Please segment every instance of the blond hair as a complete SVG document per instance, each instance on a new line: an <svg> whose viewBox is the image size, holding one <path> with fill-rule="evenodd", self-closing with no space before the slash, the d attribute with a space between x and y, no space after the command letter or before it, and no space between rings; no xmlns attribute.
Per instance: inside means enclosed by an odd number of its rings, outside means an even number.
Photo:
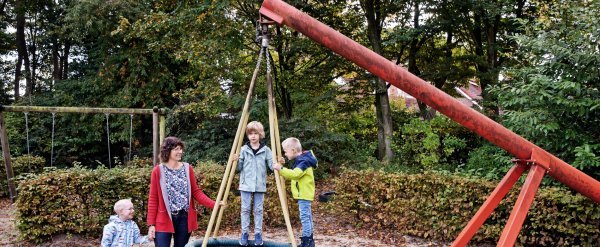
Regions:
<svg viewBox="0 0 600 247"><path fill-rule="evenodd" d="M118 214L120 210L124 209L126 205L130 204L134 205L133 204L131 201L131 199L121 199L115 203L114 208L113 208L115 212L116 213Z"/></svg>
<svg viewBox="0 0 600 247"><path fill-rule="evenodd" d="M259 134L260 138L261 139L265 138L265 134L263 125L259 122L257 121L253 121L247 124L246 133L248 135L253 132L257 132Z"/></svg>
<svg viewBox="0 0 600 247"><path fill-rule="evenodd" d="M292 137L285 139L282 143L282 147L285 148L290 148L294 151L297 152L301 152L302 150L302 146L299 140L300 139L298 139L294 137Z"/></svg>

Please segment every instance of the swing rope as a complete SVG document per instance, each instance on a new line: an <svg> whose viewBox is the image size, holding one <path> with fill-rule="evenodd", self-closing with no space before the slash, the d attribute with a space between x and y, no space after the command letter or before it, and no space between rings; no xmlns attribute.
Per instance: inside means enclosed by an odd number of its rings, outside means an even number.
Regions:
<svg viewBox="0 0 600 247"><path fill-rule="evenodd" d="M270 135L273 157L278 160L281 155L281 146L279 140L279 131L277 118L276 107L273 91L273 86L271 74L271 67L270 60L267 53L266 61L267 65L266 84L268 95L269 115ZM285 180L280 175L278 170L274 170L274 175L277 187L278 194L288 233L288 238L292 247L296 246L294 235L290 220L285 189ZM263 38L263 45L264 49L268 49L268 35Z"/></svg>
<svg viewBox="0 0 600 247"><path fill-rule="evenodd" d="M132 146L132 137L133 121L133 114L130 114L130 133L129 144L129 148L128 161L131 162Z"/></svg>
<svg viewBox="0 0 600 247"><path fill-rule="evenodd" d="M28 119L28 112L24 112L25 119L26 131L26 141L27 145L28 163L28 168L31 173L31 158L30 149L29 136Z"/></svg>
<svg viewBox="0 0 600 247"><path fill-rule="evenodd" d="M52 112L52 124L51 141L51 167L53 167L54 157L54 144L55 126L55 118L56 112Z"/></svg>
<svg viewBox="0 0 600 247"><path fill-rule="evenodd" d="M108 157L109 168L112 168L111 156L110 149L110 138L109 121L109 113L105 113L106 119L106 127L107 139Z"/></svg>

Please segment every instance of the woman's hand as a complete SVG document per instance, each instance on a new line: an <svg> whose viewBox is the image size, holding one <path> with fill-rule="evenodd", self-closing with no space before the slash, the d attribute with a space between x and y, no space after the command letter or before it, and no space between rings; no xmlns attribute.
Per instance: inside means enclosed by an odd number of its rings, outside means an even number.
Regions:
<svg viewBox="0 0 600 247"><path fill-rule="evenodd" d="M233 157L233 161L237 161L239 158L239 154L233 154L232 159Z"/></svg>
<svg viewBox="0 0 600 247"><path fill-rule="evenodd" d="M151 241L153 241L155 237L155 226L150 226L148 229L148 239Z"/></svg>

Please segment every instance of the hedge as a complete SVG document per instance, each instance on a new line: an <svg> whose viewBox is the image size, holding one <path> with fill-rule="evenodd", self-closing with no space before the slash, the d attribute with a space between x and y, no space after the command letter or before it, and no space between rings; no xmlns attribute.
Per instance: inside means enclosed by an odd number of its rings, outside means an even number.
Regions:
<svg viewBox="0 0 600 247"><path fill-rule="evenodd" d="M330 209L334 214L347 216L341 219L360 227L375 230L389 229L402 233L436 240L453 241L498 184L488 181L430 172L415 175L401 174L388 174L378 171L347 171L334 181L337 195ZM583 196L564 189L552 188L541 188L537 193L518 238L518 245L553 246L597 246L600 241L600 205ZM497 242L518 195L520 186L515 186L473 238L471 242Z"/></svg>
<svg viewBox="0 0 600 247"><path fill-rule="evenodd" d="M334 217L365 229L377 230L390 230L434 240L452 241L464 227L497 184L489 181L430 172L415 175L401 174L388 174L378 171L348 171L333 180L337 194L331 204L325 204ZM24 240L40 243L57 234L78 234L99 238L104 224L112 213L112 206L118 199L131 198L136 208L135 220L145 233L146 204L151 168L124 168L91 170L78 167L44 173L19 182L19 196L17 202L17 226ZM593 246L600 242L600 206L589 199L564 189L542 188L538 192L518 239L518 245L555 246ZM514 188L474 237L472 243L496 242L508 218L518 194L518 189ZM194 166L198 181L204 192L211 198L216 197L224 171L224 166L207 163L199 163ZM272 176L268 180L268 190L265 205L264 220L267 227L283 226L284 222ZM229 197L229 205L221 222L221 227L239 227L240 198L237 194L235 178ZM204 231L211 212L200 207L199 218L200 231ZM298 225L298 214L288 190L288 201L292 223Z"/></svg>
<svg viewBox="0 0 600 247"><path fill-rule="evenodd" d="M19 176L26 175L29 173L34 173L32 174L40 173L43 171L45 164L45 158L38 156L32 156L24 155L26 156L11 157L11 162L14 178L18 180ZM0 197L8 197L10 194L8 187L6 172L5 167L4 160L0 155Z"/></svg>
<svg viewBox="0 0 600 247"><path fill-rule="evenodd" d="M147 231L146 218L150 175L152 168L117 168L111 169L101 168L94 170L78 167L68 169L49 172L19 182L17 205L17 227L23 239L36 243L41 243L58 234L75 234L100 238L103 226L108 223L108 217L114 213L112 207L117 200L130 197L136 209L134 220L138 223L143 233ZM210 163L197 163L194 168L199 185L210 198L216 198L224 171L224 166ZM273 176L268 179L268 189L264 207L264 223L269 226L281 226L285 224L280 207ZM230 192L227 207L220 227L239 226L240 199L237 192L236 178ZM205 230L212 211L201 206L197 208L199 215L199 230ZM290 216L293 224L297 224L298 214L294 207L290 207ZM288 193L288 205L294 205L293 199Z"/></svg>

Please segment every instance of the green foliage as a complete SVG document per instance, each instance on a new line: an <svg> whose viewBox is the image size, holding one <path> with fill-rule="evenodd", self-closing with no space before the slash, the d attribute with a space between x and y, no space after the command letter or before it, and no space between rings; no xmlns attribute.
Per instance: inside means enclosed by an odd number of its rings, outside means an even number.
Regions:
<svg viewBox="0 0 600 247"><path fill-rule="evenodd" d="M68 169L55 170L19 181L19 196L17 202L17 227L24 239L36 243L40 243L57 234L78 234L96 237L101 235L102 228L108 221L108 217L113 214L113 205L118 199L131 198L136 210L135 220L143 232L147 232L146 217L150 175L152 167L140 168L135 167L107 169L103 168L92 170L80 167L76 167ZM197 163L194 168L198 184L210 198L216 198L224 171L224 167L213 163ZM280 207L273 175L267 179L268 188L265 203L265 223L274 226L281 226L285 224ZM240 199L236 192L237 184L233 183L228 198L228 206L221 223L221 227L232 226L239 224ZM206 228L212 210L197 205L199 228ZM298 223L298 211L290 206L290 217L293 224ZM288 191L288 205L294 205L294 201Z"/></svg>
<svg viewBox="0 0 600 247"><path fill-rule="evenodd" d="M366 229L379 230L389 229L402 233L436 240L451 241L456 237L483 203L496 184L486 180L468 178L433 172L426 172L422 174L410 175L399 173L391 174L372 170L370 171L346 171L334 181L337 194L330 209L340 220ZM570 191L554 188L542 188L538 192L517 241L517 246L594 246L600 237L600 206L591 200L580 195L573 195ZM473 238L473 243L496 242L507 220L519 192L514 187Z"/></svg>
<svg viewBox="0 0 600 247"><path fill-rule="evenodd" d="M514 157L498 147L491 144L487 143L469 152L469 158L466 164L460 166L455 170L461 173L488 179L500 180L514 164L511 161Z"/></svg>
<svg viewBox="0 0 600 247"><path fill-rule="evenodd" d="M504 125L562 159L569 163L575 163L580 169L598 179L600 175L595 157L599 156L600 125L597 124L600 117L600 66L599 41L590 37L598 36L597 17L600 12L600 3L596 1L568 1L555 5L541 4L543 12L536 21L523 23L528 27L524 35L515 36L514 39L519 45L520 66L506 71L510 79L494 89L505 113L502 121ZM592 158L589 162L582 162L583 157Z"/></svg>
<svg viewBox="0 0 600 247"><path fill-rule="evenodd" d="M473 134L463 127L454 122L447 117L438 115L428 122L417 118L413 118L407 123L403 125L396 138L395 149L399 161L406 166L411 166L419 169L428 170L449 169L457 166L465 162L468 148L468 142L473 138Z"/></svg>

